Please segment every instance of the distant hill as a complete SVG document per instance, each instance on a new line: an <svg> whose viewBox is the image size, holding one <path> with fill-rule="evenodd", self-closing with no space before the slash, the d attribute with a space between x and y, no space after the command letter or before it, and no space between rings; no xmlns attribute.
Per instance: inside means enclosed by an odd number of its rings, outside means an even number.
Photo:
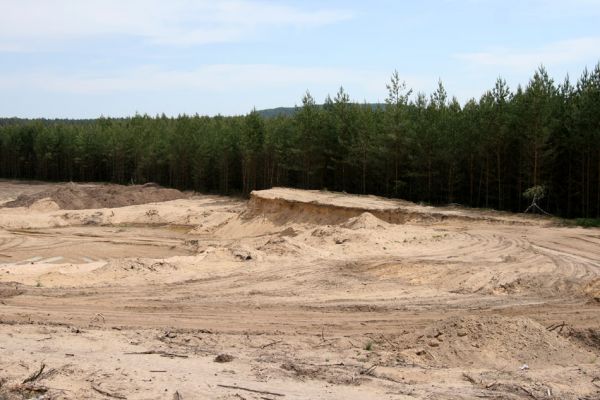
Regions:
<svg viewBox="0 0 600 400"><path fill-rule="evenodd" d="M41 122L45 125L49 125L70 124L75 125L92 123L98 119L80 119L58 118L54 119L48 118L27 118L5 117L0 117L0 126L26 124L35 121ZM257 113L264 118L273 118L281 116L289 117L294 116L301 107L295 106L293 107L279 107L267 109L257 110ZM357 103L362 106L365 105L374 109L382 108L386 107L384 103ZM133 117L106 117L112 120L126 120ZM318 104L317 107L322 108L324 104ZM158 118L158 114L157 116L150 118Z"/></svg>
<svg viewBox="0 0 600 400"><path fill-rule="evenodd" d="M32 122L38 122L44 125L72 125L85 124L92 123L98 119L80 119L58 118L54 119L44 118L24 118L10 117L6 118L0 117L0 127L5 126L10 126L28 124Z"/></svg>
<svg viewBox="0 0 600 400"><path fill-rule="evenodd" d="M300 107L279 107L275 108L259 110L256 112L264 118L272 118L280 116L293 116L297 112ZM366 106L375 109L382 108L386 107L384 103L367 103ZM323 107L323 104L318 104L317 107ZM362 102L358 104L363 105Z"/></svg>
<svg viewBox="0 0 600 400"><path fill-rule="evenodd" d="M293 116L297 111L297 107L278 107L276 108L260 110L257 110L258 114L264 118L272 118L280 116Z"/></svg>

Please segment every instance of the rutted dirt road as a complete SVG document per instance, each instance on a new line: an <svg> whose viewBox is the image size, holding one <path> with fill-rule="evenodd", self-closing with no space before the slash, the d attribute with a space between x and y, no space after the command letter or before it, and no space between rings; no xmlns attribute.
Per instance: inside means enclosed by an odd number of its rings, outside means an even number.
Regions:
<svg viewBox="0 0 600 400"><path fill-rule="evenodd" d="M101 201L110 208L81 209L82 197L102 193L101 185L71 185L68 192L54 186L0 181L0 200L21 207L0 208L0 383L0 399L27 398L44 395L48 398L209 399L472 399L600 399L600 230L562 227L554 220L455 208L435 208L373 197L283 189L255 192L250 202L221 197L161 192L156 186L127 188L127 195L119 197L119 187L110 187L119 202L112 205L110 196ZM155 203L126 206L128 199L139 199L150 189Z"/></svg>

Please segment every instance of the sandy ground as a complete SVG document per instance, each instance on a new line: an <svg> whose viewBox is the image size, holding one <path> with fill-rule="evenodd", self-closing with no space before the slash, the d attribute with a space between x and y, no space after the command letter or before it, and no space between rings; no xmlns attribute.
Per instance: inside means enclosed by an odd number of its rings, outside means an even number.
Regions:
<svg viewBox="0 0 600 400"><path fill-rule="evenodd" d="M18 199L24 207L0 208L0 399L477 399L600 399L600 230L565 227L551 219L455 208L436 208L374 197L277 188L253 193L249 202L229 198L165 192L165 201L120 207L123 201L111 205L110 198L119 198L119 187L110 186L111 195L101 201L113 208L80 209L82 189L75 185L68 192L55 190L56 185L1 181L0 204ZM84 185L86 196L104 191L103 185ZM125 187L123 200L142 196Z"/></svg>

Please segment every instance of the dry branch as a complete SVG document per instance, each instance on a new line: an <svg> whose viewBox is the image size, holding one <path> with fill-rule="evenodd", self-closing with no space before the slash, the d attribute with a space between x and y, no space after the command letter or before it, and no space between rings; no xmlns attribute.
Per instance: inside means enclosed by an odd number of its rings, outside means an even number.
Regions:
<svg viewBox="0 0 600 400"><path fill-rule="evenodd" d="M361 375L372 375L374 371L374 370L379 366L375 364L370 367L365 369L363 369L358 373Z"/></svg>
<svg viewBox="0 0 600 400"><path fill-rule="evenodd" d="M41 376L46 366L43 362L40 366L39 370L31 375L22 382L23 384L35 381L36 380Z"/></svg>
<svg viewBox="0 0 600 400"><path fill-rule="evenodd" d="M262 391L243 387L239 386L235 386L218 384L217 386L220 387L231 389L243 390L246 391L259 394L271 395L272 396L284 397L285 395L283 394L265 391Z"/></svg>
<svg viewBox="0 0 600 400"><path fill-rule="evenodd" d="M171 353L163 351L155 350L147 350L149 351L135 352L128 352L123 354L128 355L143 355L156 354L161 356L162 357L176 358L174 357L182 358L188 358L188 355L186 355Z"/></svg>
<svg viewBox="0 0 600 400"><path fill-rule="evenodd" d="M560 331L562 331L562 328L565 327L566 323L564 321L561 323L553 324L546 328L549 331L553 331L560 328Z"/></svg>
<svg viewBox="0 0 600 400"><path fill-rule="evenodd" d="M262 346L261 345L261 349L267 348L268 347L282 342L282 340L278 340L280 341L274 341L270 343L266 344Z"/></svg>
<svg viewBox="0 0 600 400"><path fill-rule="evenodd" d="M105 396L118 399L122 399L126 400L128 398L118 393L112 393L104 390L92 384L91 387L93 390Z"/></svg>
<svg viewBox="0 0 600 400"><path fill-rule="evenodd" d="M314 364L314 366L321 367L338 366L344 366L346 365L342 362L338 363L334 363L318 364Z"/></svg>
<svg viewBox="0 0 600 400"><path fill-rule="evenodd" d="M478 385L478 383L473 377L466 373L464 373L462 374L465 379L466 380L470 382L470 383L474 385Z"/></svg>

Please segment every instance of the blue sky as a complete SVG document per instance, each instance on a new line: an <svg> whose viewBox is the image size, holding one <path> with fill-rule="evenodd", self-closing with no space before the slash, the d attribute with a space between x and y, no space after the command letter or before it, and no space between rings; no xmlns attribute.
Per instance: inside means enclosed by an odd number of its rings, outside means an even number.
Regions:
<svg viewBox="0 0 600 400"><path fill-rule="evenodd" d="M89 118L101 116L125 116L139 113L176 115L181 114L245 114L254 107L258 109L299 104L307 88L320 103L329 92L333 96L342 84L353 100L375 102L386 98L385 86L395 68L414 91L431 92L441 78L449 93L463 102L490 89L499 75L505 78L511 87L526 83L538 65L544 64L554 78L561 82L567 73L576 80L585 67L593 68L600 59L600 0L550 0L506 1L468 0L378 1L134 0L0 0L0 116Z"/></svg>

